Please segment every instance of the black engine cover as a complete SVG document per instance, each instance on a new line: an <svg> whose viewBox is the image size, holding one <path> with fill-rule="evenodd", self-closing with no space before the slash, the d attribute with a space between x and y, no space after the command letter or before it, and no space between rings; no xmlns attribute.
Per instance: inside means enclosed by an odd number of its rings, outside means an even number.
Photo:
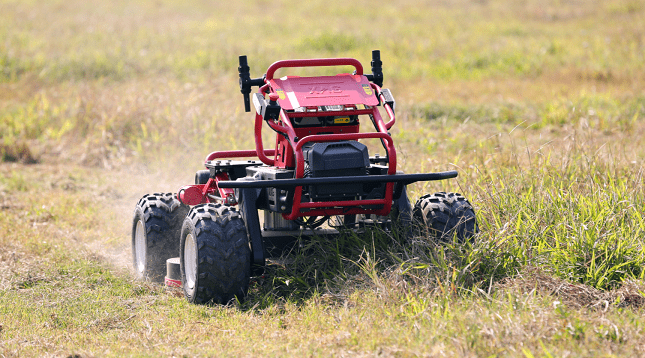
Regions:
<svg viewBox="0 0 645 358"><path fill-rule="evenodd" d="M306 164L305 177L325 177L348 176L363 176L368 174L368 169L370 165L368 151L366 146L356 141L345 141L341 142L315 143L302 149ZM328 185L310 186L309 191L311 199L316 200L349 200L357 196L365 195L362 182L354 184L338 185Z"/></svg>

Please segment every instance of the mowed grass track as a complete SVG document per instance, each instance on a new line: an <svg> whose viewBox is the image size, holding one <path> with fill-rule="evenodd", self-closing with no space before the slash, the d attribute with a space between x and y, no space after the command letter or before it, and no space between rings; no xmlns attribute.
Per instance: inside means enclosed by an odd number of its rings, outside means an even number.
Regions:
<svg viewBox="0 0 645 358"><path fill-rule="evenodd" d="M254 1L225 4L194 2L0 2L0 299L0 354L7 356L165 356L537 356L642 356L645 247L645 144L645 5L638 1L447 1L412 1L335 4L313 1L299 3ZM471 244L434 243L422 236L409 240L379 232L344 237L337 242L309 241L253 282L247 301L223 307L188 305L179 292L132 280L128 270L130 217L137 199L146 192L172 191L189 182L209 151L253 148L252 117L244 112L237 84L237 55L248 54L253 77L261 75L273 61L288 58L356 56L368 68L372 49L381 49L386 83L397 99L397 123L393 130L402 169L408 172L459 169L459 179L410 186L411 199L439 190L460 191L476 206L481 232ZM265 146L271 146L272 131L265 132ZM323 69L326 75L346 69Z"/></svg>

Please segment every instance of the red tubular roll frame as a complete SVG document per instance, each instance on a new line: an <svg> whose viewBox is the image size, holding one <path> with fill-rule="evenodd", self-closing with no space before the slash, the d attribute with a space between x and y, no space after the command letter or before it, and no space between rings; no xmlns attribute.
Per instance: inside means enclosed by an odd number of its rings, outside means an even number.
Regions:
<svg viewBox="0 0 645 358"><path fill-rule="evenodd" d="M275 71L281 68L294 67L314 67L337 66L347 65L352 66L356 69L356 75L363 75L363 69L362 65L358 60L351 58L327 58L323 59L306 59L284 60L278 61L272 64L268 69L266 75L266 81L268 82L274 78Z"/></svg>
<svg viewBox="0 0 645 358"><path fill-rule="evenodd" d="M237 150L233 151L218 151L212 152L205 158L205 162L208 162L217 159L233 158L252 157L258 157L258 153L257 150ZM271 156L275 155L275 149L268 149L262 151L265 156Z"/></svg>

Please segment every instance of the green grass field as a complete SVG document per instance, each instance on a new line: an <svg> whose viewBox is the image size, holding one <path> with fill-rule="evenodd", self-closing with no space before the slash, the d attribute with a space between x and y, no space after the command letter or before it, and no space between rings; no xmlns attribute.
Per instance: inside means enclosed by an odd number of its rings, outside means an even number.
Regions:
<svg viewBox="0 0 645 358"><path fill-rule="evenodd" d="M406 0L394 2L357 1L350 4L317 1L299 2L254 0L245 2L113 1L108 2L0 0L0 355L6 357L41 356L447 356L526 357L645 356L645 142L645 4L636 0L470 1ZM245 302L225 306L188 305L181 292L131 278L130 218L138 198L148 192L173 191L190 182L209 151L253 148L252 116L244 111L237 81L237 57L248 54L252 77L260 76L272 62L286 58L355 57L368 67L372 49L381 49L385 78L397 101L397 122L392 131L401 169L407 172L459 170L458 179L411 185L410 199L441 190L462 192L475 206L481 231L470 244L435 243L423 236L410 240L376 231L331 242L309 241L279 264L270 265L264 278L255 279ZM281 70L280 74L312 74L311 70ZM265 147L271 147L272 131L265 131ZM349 69L323 69L324 75Z"/></svg>

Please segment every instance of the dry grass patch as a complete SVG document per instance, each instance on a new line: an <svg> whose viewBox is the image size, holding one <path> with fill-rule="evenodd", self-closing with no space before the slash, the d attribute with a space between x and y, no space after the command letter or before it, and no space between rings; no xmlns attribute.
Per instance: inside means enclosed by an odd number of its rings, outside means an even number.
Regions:
<svg viewBox="0 0 645 358"><path fill-rule="evenodd" d="M10 162L20 162L26 164L33 164L37 162L36 157L32 153L32 152L27 144L23 142L11 144L6 144L0 143L0 155L1 161Z"/></svg>
<svg viewBox="0 0 645 358"><path fill-rule="evenodd" d="M523 293L530 293L537 292L541 294L557 298L561 303L573 308L588 308L606 311L611 307L641 309L645 304L645 286L643 281L630 280L623 282L620 288L607 291L602 291L586 285L575 283L545 274L535 269L524 269L524 272L513 278L507 278L495 285L495 289L506 290L516 290Z"/></svg>

